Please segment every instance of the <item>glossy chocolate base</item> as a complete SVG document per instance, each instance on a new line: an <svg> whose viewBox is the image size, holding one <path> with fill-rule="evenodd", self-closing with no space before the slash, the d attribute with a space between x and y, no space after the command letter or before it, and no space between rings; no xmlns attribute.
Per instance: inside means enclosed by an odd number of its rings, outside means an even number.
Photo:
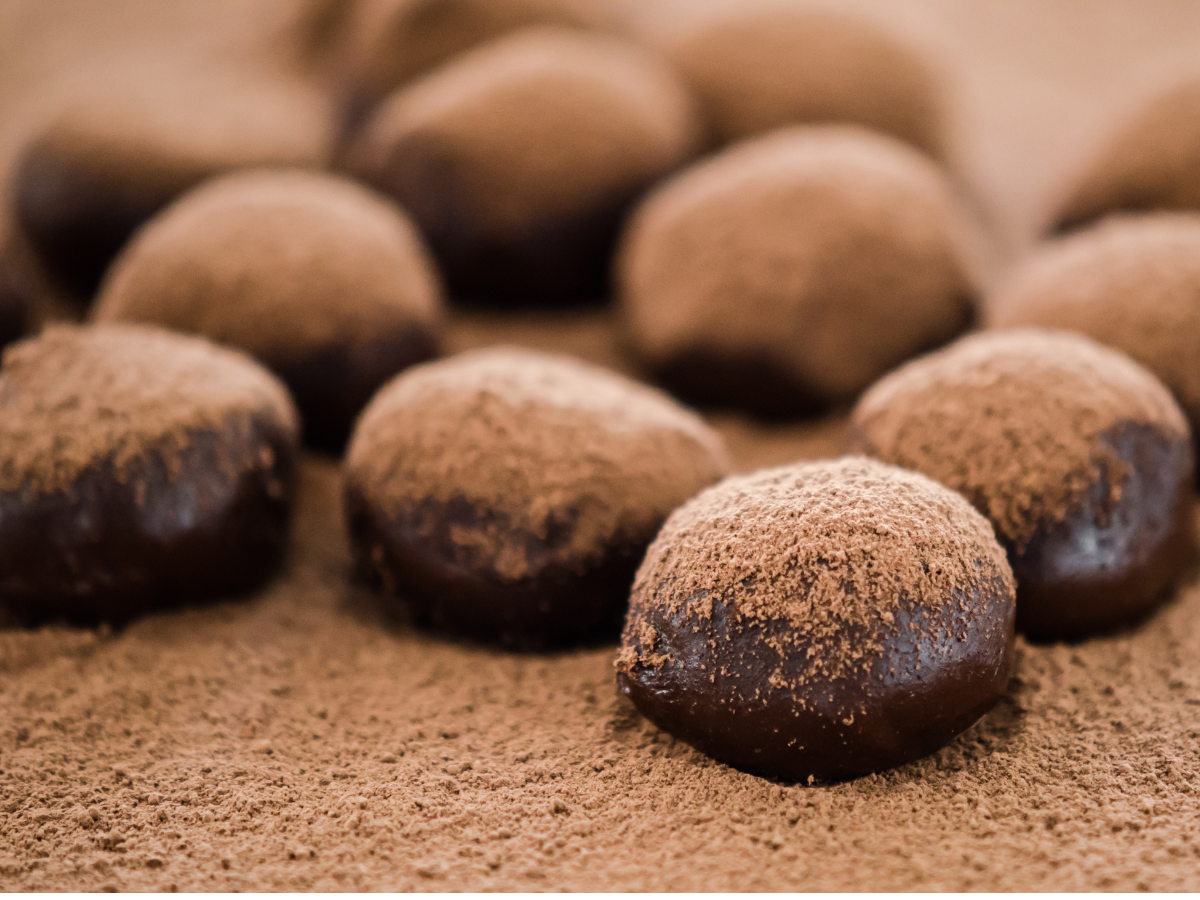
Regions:
<svg viewBox="0 0 1200 900"><path fill-rule="evenodd" d="M80 624L121 623L149 610L189 604L245 591L260 585L278 567L285 544L295 480L296 448L291 434L269 422L256 420L250 432L235 439L208 430L191 434L176 472L155 452L139 458L124 480L119 480L110 462L89 467L67 490L42 495L23 490L0 494L0 603L26 625L59 620Z"/></svg>
<svg viewBox="0 0 1200 900"><path fill-rule="evenodd" d="M130 171L119 178L99 165L93 166L73 152L60 150L53 144L33 144L26 152L17 171L14 185L16 217L48 275L78 299L89 303L112 260L138 227L194 182L196 177L165 179Z"/></svg>
<svg viewBox="0 0 1200 900"><path fill-rule="evenodd" d="M768 359L765 354L738 354L692 349L675 355L668 360L650 363L649 368L653 379L688 404L698 407L744 411L764 419L781 419L814 415L829 409L830 401Z"/></svg>
<svg viewBox="0 0 1200 900"><path fill-rule="evenodd" d="M790 781L846 779L898 766L935 752L979 719L1005 692L1014 658L1013 601L1002 585L992 585L941 614L933 623L912 604L897 617L895 633L882 638L884 649L870 671L831 681L818 676L803 644L780 656L774 636L790 641L794 633L786 622L750 623L717 601L708 620L667 614L670 597L633 603L623 643L636 649L641 662L618 674L618 687L653 723L717 760L754 774ZM638 636L647 624L661 637L650 655L638 645ZM645 660L670 658L651 665Z"/></svg>
<svg viewBox="0 0 1200 900"><path fill-rule="evenodd" d="M305 444L320 449L335 452L342 450L359 413L380 387L393 376L412 365L435 358L441 352L438 337L430 330L415 325L401 330L376 334L367 344L329 343L286 365L267 362L286 383L294 398L302 419Z"/></svg>
<svg viewBox="0 0 1200 900"><path fill-rule="evenodd" d="M1107 469L1085 497L1084 505L1065 520L1044 526L1024 548L1007 547L1018 586L1017 629L1036 641L1074 639L1120 626L1143 617L1160 602L1194 552L1193 479L1193 451L1189 440L1169 437L1153 427L1127 425L1100 438L1124 464L1128 476L1119 480Z"/></svg>
<svg viewBox="0 0 1200 900"><path fill-rule="evenodd" d="M472 559L468 549L454 543L453 531L459 528L475 530L488 518L492 527L505 527L496 517L480 512L465 500L440 503L429 500L396 519L375 510L352 480L347 480L345 504L351 543L361 573L403 606L419 625L510 648L534 650L614 639L619 632L633 576L652 535L612 547L602 558L562 565L548 557L568 533L570 514L565 514L562 527L543 538L529 533L512 536L523 543L528 558L545 557L533 575L514 581L500 578L486 560Z"/></svg>

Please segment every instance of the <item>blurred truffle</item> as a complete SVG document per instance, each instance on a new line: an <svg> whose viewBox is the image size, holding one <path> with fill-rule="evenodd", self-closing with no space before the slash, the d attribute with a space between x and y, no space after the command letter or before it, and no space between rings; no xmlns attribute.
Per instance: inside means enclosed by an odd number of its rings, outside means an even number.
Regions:
<svg viewBox="0 0 1200 900"><path fill-rule="evenodd" d="M636 211L622 239L616 274L627 339L648 367L670 388L696 402L737 407L768 415L790 414L852 398L881 374L910 356L944 343L966 327L973 315L976 290L964 238L968 223L946 178L928 158L898 140L851 126L795 126L745 141L687 170L654 191Z"/></svg>
<svg viewBox="0 0 1200 900"><path fill-rule="evenodd" d="M890 134L937 156L944 147L942 97L933 71L917 51L870 22L837 12L753 4L726 10L687 31L668 46L667 55L695 91L717 139L731 141L789 124L838 122L858 124Z"/></svg>
<svg viewBox="0 0 1200 900"><path fill-rule="evenodd" d="M1033 326L1074 330L1122 351L1152 371L1171 390L1190 420L1193 435L1200 433L1200 214L1160 213L1141 216L1116 216L1084 230L1041 246L987 303L990 322L997 327Z"/></svg>
<svg viewBox="0 0 1200 900"><path fill-rule="evenodd" d="M83 95L49 122L24 150L16 172L15 199L18 221L51 275L83 299L89 300L110 261L137 226L185 190L215 173L255 165L321 166L329 162L333 137L332 109L325 93L310 85L272 72L231 68L176 72L154 64L113 73L99 83L81 88Z"/></svg>
<svg viewBox="0 0 1200 900"><path fill-rule="evenodd" d="M1115 211L1131 211L1200 209L1200 80L1180 84L1160 94L1119 122L1112 134L1087 161L1061 192L1051 219L1051 228L1057 231L1069 230Z"/></svg>
<svg viewBox="0 0 1200 900"><path fill-rule="evenodd" d="M348 17L345 55L351 94L348 115L351 128L370 106L407 81L473 47L514 30L537 25L553 25L584 28L604 22L601 12L608 4L594 0L420 0L359 0Z"/></svg>
<svg viewBox="0 0 1200 900"><path fill-rule="evenodd" d="M384 381L407 366L437 355L443 322L442 297L436 271L418 233L401 210L350 181L320 173L260 170L229 174L195 188L145 225L114 263L93 309L96 319L142 321L200 334L251 353L282 377L292 391L302 414L306 439L321 446L341 446L357 413Z"/></svg>
<svg viewBox="0 0 1200 900"><path fill-rule="evenodd" d="M1016 329L977 334L888 374L863 396L852 415L850 449L925 474L962 493L991 523L1008 553L1017 582L1017 629L1036 639L1074 639L1137 619L1159 602L1193 550L1193 450L1186 418L1163 385L1149 372L1120 352L1067 332Z"/></svg>
<svg viewBox="0 0 1200 900"><path fill-rule="evenodd" d="M635 569L662 522L677 505L727 473L730 462L722 440L700 418L655 390L576 359L513 348L491 348L412 368L385 386L362 414L349 445L344 468L346 508L353 548L361 566L394 591L421 622L487 641L519 646L540 646L616 637Z"/></svg>
<svg viewBox="0 0 1200 900"><path fill-rule="evenodd" d="M31 314L30 307L31 299L22 251L17 235L7 220L0 215L0 348L25 334Z"/></svg>
<svg viewBox="0 0 1200 900"><path fill-rule="evenodd" d="M394 95L374 113L352 155L354 170L409 209L430 241L455 297L506 303L560 303L599 296L604 290L614 235L626 207L651 183L682 163L695 149L699 132L691 97L669 68L646 52L617 38L544 27L518 32L469 52Z"/></svg>

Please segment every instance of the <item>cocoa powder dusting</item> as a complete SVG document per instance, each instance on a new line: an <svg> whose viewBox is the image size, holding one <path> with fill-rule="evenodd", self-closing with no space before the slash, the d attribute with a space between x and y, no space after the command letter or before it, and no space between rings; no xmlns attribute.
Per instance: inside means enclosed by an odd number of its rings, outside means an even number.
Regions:
<svg viewBox="0 0 1200 900"><path fill-rule="evenodd" d="M699 620L711 619L713 603L719 601L736 613L729 629L783 620L791 629L767 641L784 642L775 649L783 656L799 647L811 648L808 676L829 680L871 670L887 634L896 632L902 604L912 604L937 621L948 604L957 604L997 579L1011 588L1011 571L989 523L956 494L923 476L856 456L830 462L786 466L734 477L704 491L672 514L647 552L632 589L632 603L662 602L661 592L669 593L668 616ZM617 660L618 670L630 671L639 659L628 647ZM644 649L655 647L656 635L639 635Z"/></svg>
<svg viewBox="0 0 1200 900"><path fill-rule="evenodd" d="M1175 436L1188 434L1188 425L1168 391L1148 372L1127 357L1083 337L1065 332L1016 329L970 336L940 352L905 365L876 384L860 400L851 422L851 449L921 472L961 492L991 521L1001 539L1022 547L1045 521L1060 521L1078 508L1085 493L1107 470L1117 492L1126 467L1103 441L1103 434L1123 424L1149 425Z"/></svg>
<svg viewBox="0 0 1200 900"><path fill-rule="evenodd" d="M464 499L474 507L499 514L458 530L454 542L474 546L502 578L517 581L530 574L533 564L519 535L523 531L545 540L564 510L575 510L569 537L552 548L553 559L563 563L599 557L616 537L647 534L699 486L714 482L729 470L728 454L720 440L700 418L658 391L575 359L512 348L471 351L451 359L416 367L385 386L363 413L347 453L347 473L390 515L428 498L443 501Z"/></svg>
<svg viewBox="0 0 1200 900"><path fill-rule="evenodd" d="M151 450L160 454L170 472L194 431L242 427L252 416L265 414L298 430L297 416L285 388L270 374L242 354L195 339L144 326L110 325L89 327L51 326L40 336L6 348L0 374L0 492L27 490L41 494L66 489L87 466L110 460L118 478Z"/></svg>

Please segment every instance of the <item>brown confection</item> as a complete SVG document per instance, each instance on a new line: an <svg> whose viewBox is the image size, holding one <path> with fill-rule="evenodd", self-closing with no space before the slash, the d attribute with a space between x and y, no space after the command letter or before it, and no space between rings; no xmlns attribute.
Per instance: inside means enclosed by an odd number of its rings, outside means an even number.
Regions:
<svg viewBox="0 0 1200 900"><path fill-rule="evenodd" d="M418 233L401 210L352 183L330 175L297 171L250 171L223 176L188 193L146 225L113 264L99 294L93 315L100 320L142 321L199 334L246 351L275 371L290 387L302 415L306 440L321 446L341 447L359 410L388 378L407 366L437 355L443 323L442 299L436 271Z"/></svg>
<svg viewBox="0 0 1200 900"><path fill-rule="evenodd" d="M512 303L563 302L599 296L603 292L616 228L627 206L650 183L677 166L693 152L698 138L697 118L689 96L672 71L643 50L613 37L543 27L518 32L473 50L392 96L377 110L351 155L353 168L411 212L430 241L455 296Z"/></svg>
<svg viewBox="0 0 1200 900"><path fill-rule="evenodd" d="M854 16L836 12L780 6L766 7L751 4L731 7L685 32L665 52L697 95L715 136L722 141L732 141L790 124L835 122L853 123L890 134L937 156L944 145L941 91L928 64L912 49L875 25Z"/></svg>
<svg viewBox="0 0 1200 900"><path fill-rule="evenodd" d="M1200 80L1183 83L1161 94L1127 117L1073 178L1061 194L1051 218L1051 230L1066 231L1115 211L1141 211L1159 209L1200 209Z"/></svg>
<svg viewBox="0 0 1200 900"><path fill-rule="evenodd" d="M553 25L584 28L601 23L596 0L360 0L352 11L347 44L350 90L349 124L353 127L355 120L375 102L410 79L479 44L515 30L536 25Z"/></svg>
<svg viewBox="0 0 1200 900"><path fill-rule="evenodd" d="M724 444L699 418L654 389L568 357L510 348L475 351L412 369L385 386L362 414L348 448L345 466L346 510L352 542L361 565L399 593L420 621L489 641L520 646L542 646L617 634L633 573L649 541L672 509L729 470Z"/></svg>
<svg viewBox="0 0 1200 900"><path fill-rule="evenodd" d="M116 75L84 90L86 94L57 117L25 148L16 173L15 200L19 222L51 274L83 299L90 299L108 264L136 227L185 190L216 173L254 165L319 166L328 162L333 140L332 110L324 93L306 84L271 73L213 69L197 73L164 72L159 62Z"/></svg>
<svg viewBox="0 0 1200 900"><path fill-rule="evenodd" d="M1075 638L1137 619L1157 603L1191 553L1193 452L1187 421L1170 394L1154 376L1121 353L1068 332L1013 330L975 335L889 374L864 395L854 412L849 440L852 450L922 472L960 492L990 520L1009 555L1018 585L1017 628L1036 639Z"/></svg>
<svg viewBox="0 0 1200 900"><path fill-rule="evenodd" d="M149 609L250 588L262 582L280 560L291 502L298 425L284 386L251 360L203 341L141 326L57 326L5 350L0 371L0 604L21 620L122 621Z"/></svg>
<svg viewBox="0 0 1200 900"><path fill-rule="evenodd" d="M1112 217L1091 228L1041 246L987 303L989 321L996 327L1029 326L1075 330L1127 354L1155 374L1172 392L1190 420L1193 436L1200 425L1200 287L1200 215L1170 213Z"/></svg>
<svg viewBox="0 0 1200 900"><path fill-rule="evenodd" d="M791 127L742 143L681 173L649 196L628 225L618 256L617 279L627 339L648 367L665 383L688 399L769 414L789 414L852 398L885 371L913 355L949 340L971 321L976 288L967 257L966 220L945 177L928 159L897 140L850 126Z"/></svg>
<svg viewBox="0 0 1200 900"><path fill-rule="evenodd" d="M26 289L20 247L8 221L0 216L0 348L22 336L25 332L29 317L30 294Z"/></svg>
<svg viewBox="0 0 1200 900"><path fill-rule="evenodd" d="M792 781L846 778L894 767L932 753L970 726L1004 694L1013 662L1015 596L1012 573L987 521L958 495L923 476L859 457L792 465L731 478L699 494L670 516L637 573L617 663L619 687L652 722L719 760L751 772Z"/></svg>

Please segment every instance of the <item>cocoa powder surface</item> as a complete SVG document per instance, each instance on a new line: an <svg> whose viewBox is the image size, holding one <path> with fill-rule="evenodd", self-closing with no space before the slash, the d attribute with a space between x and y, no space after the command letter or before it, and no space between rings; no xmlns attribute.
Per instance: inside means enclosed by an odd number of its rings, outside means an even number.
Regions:
<svg viewBox="0 0 1200 900"><path fill-rule="evenodd" d="M144 618L120 633L57 628L0 631L0 873L8 889L534 889L1199 890L1200 584L1187 578L1172 600L1137 629L1075 645L1029 646L1022 642L1008 696L973 729L927 760L848 783L819 787L778 784L715 764L646 724L614 690L611 647L558 655L517 655L448 642L383 619L371 595L349 585L336 466L312 455L303 463L293 546L281 580L247 602ZM1110 93L1154 63L1197 69L1197 11L1190 5L1152 0L1096 0L1098 15L1081 18L1074 2L1041 1L857 3L867 14L930 30L957 70L967 170L1017 245L1031 233L1037 204L1063 155L1058 136L1072 137L1104 117ZM0 7L0 36L0 68L20 75L0 83L0 114L13 112L16 87L80 59L96 41L165 40L228 26L209 0L198 3L71 5L33 1ZM447 340L457 350L497 340L568 351L629 369L605 315L457 318ZM840 453L846 417L770 427L727 414L716 420L742 470ZM16 131L0 132L0 159L11 160ZM157 16L191 28L167 30Z"/></svg>

